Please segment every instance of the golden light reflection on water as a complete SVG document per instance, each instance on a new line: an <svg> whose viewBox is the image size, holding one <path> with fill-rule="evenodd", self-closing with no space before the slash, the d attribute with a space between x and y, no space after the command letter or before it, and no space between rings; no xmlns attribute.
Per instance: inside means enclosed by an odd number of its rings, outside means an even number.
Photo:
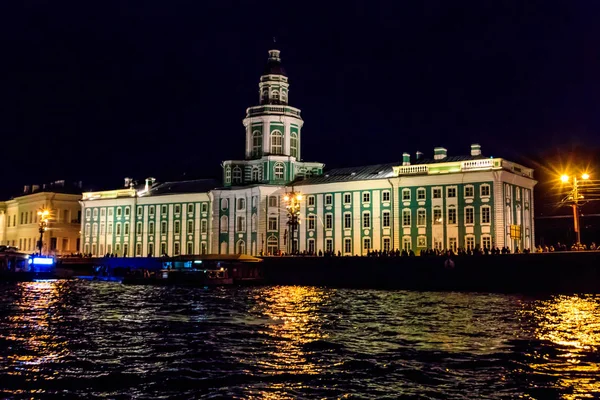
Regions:
<svg viewBox="0 0 600 400"><path fill-rule="evenodd" d="M600 298L596 296L556 296L549 300L535 302L532 309L522 311L522 316L535 323L534 334L537 339L553 343L557 353L548 354L543 351L535 351L531 356L536 360L529 365L535 372L556 375L558 385L564 388L569 389L570 393L562 395L564 399L595 398L600 392L600 367L597 356L590 362L589 357L597 353L600 348Z"/></svg>
<svg viewBox="0 0 600 400"><path fill-rule="evenodd" d="M316 374L321 373L323 368L307 359L308 353L303 346L308 343L326 339L327 335L323 333L322 326L324 322L318 312L319 308L327 303L333 291L310 287L287 286L285 287L272 287L250 312L263 314L274 322L266 327L268 331L262 332L279 339L273 341L275 348L268 352L269 357L260 363L271 373L309 374Z"/></svg>
<svg viewBox="0 0 600 400"><path fill-rule="evenodd" d="M40 282L26 282L20 283L17 289L17 296L13 305L14 311L9 318L12 328L4 334L2 338L10 342L15 342L16 351L6 358L14 365L23 367L7 372L11 375L20 374L40 373L42 364L56 361L67 353L67 343L55 335L51 322L57 318L55 310L60 298L59 287L62 283L57 281L42 281ZM44 375L44 379L52 379L52 375Z"/></svg>

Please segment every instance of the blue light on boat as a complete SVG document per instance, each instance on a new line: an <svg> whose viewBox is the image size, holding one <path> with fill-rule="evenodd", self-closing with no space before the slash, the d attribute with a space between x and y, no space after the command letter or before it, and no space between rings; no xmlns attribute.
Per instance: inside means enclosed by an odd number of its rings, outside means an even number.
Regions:
<svg viewBox="0 0 600 400"><path fill-rule="evenodd" d="M196 260L195 259L194 264L202 264L202 260Z"/></svg>
<svg viewBox="0 0 600 400"><path fill-rule="evenodd" d="M53 265L54 263L54 259L52 258L47 258L35 257L29 260L30 265L31 264L36 265Z"/></svg>

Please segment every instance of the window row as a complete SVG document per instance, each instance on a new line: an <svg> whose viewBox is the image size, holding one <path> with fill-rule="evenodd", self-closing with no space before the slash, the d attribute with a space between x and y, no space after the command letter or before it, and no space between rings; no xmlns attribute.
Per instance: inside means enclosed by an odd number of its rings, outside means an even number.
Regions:
<svg viewBox="0 0 600 400"><path fill-rule="evenodd" d="M113 234L113 223L109 223L105 225L105 223L94 223L91 227L91 232L92 236L97 236L99 232L100 237L105 234L105 226L107 235ZM136 235L146 234L155 234L155 221L148 221L148 230L144 233L142 222L136 222ZM114 233L117 235L129 235L129 223L116 223ZM199 229L200 233L204 234L208 233L208 221L205 219L201 219ZM181 234L181 221L175 220L173 223L173 234ZM160 224L160 234L168 234L168 226L167 221L162 221ZM194 232L194 220L188 220L186 233L189 234ZM90 234L90 224L86 222L84 232L88 237ZM100 229L98 231L98 225ZM121 228L123 225L123 231Z"/></svg>
<svg viewBox="0 0 600 400"><path fill-rule="evenodd" d="M280 130L273 130L270 134L270 147L268 153L272 155L284 155L284 136ZM251 153L253 157L261 157L263 154L263 137L262 132L257 130L252 133L252 148ZM294 131L290 133L290 144L289 155L298 158L298 133Z"/></svg>
<svg viewBox="0 0 600 400"><path fill-rule="evenodd" d="M226 184L232 184L234 185L243 183L243 172L241 167L237 166L233 167L233 169L229 166L225 166L225 176L224 180ZM272 179L275 180L285 180L285 165L280 162L273 164ZM262 170L259 166L254 166L251 170L251 182L257 182L267 178L262 176Z"/></svg>
<svg viewBox="0 0 600 400"><path fill-rule="evenodd" d="M489 184L483 184L479 186L480 197L490 197L491 193L491 189ZM464 198L474 198L474 185L465 185L463 189ZM418 188L416 191L416 200L421 201L426 200L426 188ZM457 187L451 187L446 187L446 198L457 198ZM442 199L442 187L433 187L431 190L433 199ZM402 201L411 201L412 191L408 188L402 189Z"/></svg>
<svg viewBox="0 0 600 400"><path fill-rule="evenodd" d="M92 214L94 218L98 218L98 212L100 212L100 217L105 217L107 213L109 218L113 216L113 210L116 210L116 216L120 217L124 214L127 218L130 214L130 207L117 207L115 208L92 208L94 209L87 208L85 212L86 217L88 220ZM156 208L159 208L162 215L166 216L168 212L168 205L162 205L158 206L152 205L148 207L148 215L152 217L155 215ZM173 204L173 214L178 215L182 213L182 204ZM195 203L189 203L183 206L187 208L187 214L194 214ZM208 213L208 203L205 202L201 204L201 213ZM143 216L143 206L138 206L136 212L138 217Z"/></svg>

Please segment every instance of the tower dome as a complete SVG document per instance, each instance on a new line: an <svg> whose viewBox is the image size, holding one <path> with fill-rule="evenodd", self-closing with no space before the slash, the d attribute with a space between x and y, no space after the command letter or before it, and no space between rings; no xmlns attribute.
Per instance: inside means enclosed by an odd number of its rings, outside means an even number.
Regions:
<svg viewBox="0 0 600 400"><path fill-rule="evenodd" d="M287 73L281 64L280 54L280 50L269 50L269 57L266 65L263 72L263 75L281 75L287 77Z"/></svg>

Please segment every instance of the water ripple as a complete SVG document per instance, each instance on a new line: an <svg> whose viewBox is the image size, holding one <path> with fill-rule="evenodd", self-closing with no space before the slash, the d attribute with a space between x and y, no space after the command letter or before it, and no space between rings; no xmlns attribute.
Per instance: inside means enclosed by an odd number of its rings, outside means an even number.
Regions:
<svg viewBox="0 0 600 400"><path fill-rule="evenodd" d="M311 399L316 398L440 399L505 398L577 399L600 397L600 297L580 295L537 298L479 293L462 293L350 290L287 286L244 288L192 289L156 287L135 287L99 282L56 281L0 285L0 398L70 398L74 397L159 399L167 398Z"/></svg>

